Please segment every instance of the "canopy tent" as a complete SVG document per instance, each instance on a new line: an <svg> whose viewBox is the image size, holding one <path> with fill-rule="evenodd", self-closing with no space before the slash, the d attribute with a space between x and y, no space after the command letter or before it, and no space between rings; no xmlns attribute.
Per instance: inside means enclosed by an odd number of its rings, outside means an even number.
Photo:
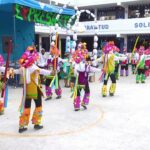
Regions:
<svg viewBox="0 0 150 150"><path fill-rule="evenodd" d="M62 7L54 6L55 5L50 5L33 0L0 0L0 9L1 11L12 12L15 16L18 19L31 22L38 23L50 26L54 26L57 22L60 27L64 27L66 28L68 20L69 20L71 16L75 14L75 10ZM59 20L56 19L58 14L61 14Z"/></svg>
<svg viewBox="0 0 150 150"><path fill-rule="evenodd" d="M58 14L61 8L62 10L62 8L57 6L45 4L34 0L0 0L0 5L5 4L17 4L25 6L32 8L39 9L37 10L42 10L48 12L53 12ZM63 8L63 10L62 14L67 15L73 15L75 14L75 10L66 8Z"/></svg>
<svg viewBox="0 0 150 150"><path fill-rule="evenodd" d="M37 23L44 24L50 26L54 26L57 22L60 27L66 27L69 20L71 16L75 14L75 10L46 4L33 0L0 0L0 20L1 18L0 28L4 30L0 30L0 39L5 39L2 41L0 40L0 52L6 59L6 51L4 50L5 42L6 44L8 39L12 39L13 43L13 48L11 56L11 60L14 61L18 60L28 45L34 44L35 42L35 23ZM60 17L58 21L56 18L59 13Z"/></svg>

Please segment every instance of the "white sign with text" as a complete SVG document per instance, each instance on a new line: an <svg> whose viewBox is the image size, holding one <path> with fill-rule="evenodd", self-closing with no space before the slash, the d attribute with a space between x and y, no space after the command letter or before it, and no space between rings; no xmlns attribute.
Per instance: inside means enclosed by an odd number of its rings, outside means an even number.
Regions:
<svg viewBox="0 0 150 150"><path fill-rule="evenodd" d="M86 31L80 35L84 34L88 35L91 34L95 34L95 33L107 35L108 34L131 34L146 33L150 33L150 18L138 18L134 19L125 19L113 20L99 21L95 22L93 21L87 22L83 22L81 23L85 25Z"/></svg>

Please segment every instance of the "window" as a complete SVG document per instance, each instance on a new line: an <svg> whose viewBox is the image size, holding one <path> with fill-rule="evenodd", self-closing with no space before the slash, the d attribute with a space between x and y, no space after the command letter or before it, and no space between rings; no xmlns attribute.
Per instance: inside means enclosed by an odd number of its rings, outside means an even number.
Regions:
<svg viewBox="0 0 150 150"><path fill-rule="evenodd" d="M97 15L97 19L100 20L108 20L123 19L124 17L125 11L123 7L109 7L111 8L99 9L98 10Z"/></svg>
<svg viewBox="0 0 150 150"><path fill-rule="evenodd" d="M128 16L130 18L139 18L150 17L150 4L145 4L147 5L141 5L133 6L129 6L129 10L127 11L129 11Z"/></svg>

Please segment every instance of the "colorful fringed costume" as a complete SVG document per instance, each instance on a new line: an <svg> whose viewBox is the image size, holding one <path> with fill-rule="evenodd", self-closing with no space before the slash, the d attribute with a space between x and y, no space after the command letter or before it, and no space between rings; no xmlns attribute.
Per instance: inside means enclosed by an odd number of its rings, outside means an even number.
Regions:
<svg viewBox="0 0 150 150"><path fill-rule="evenodd" d="M7 80L10 78L14 78L14 74L13 69L10 69L9 67L9 69L6 67L7 65L5 67L1 66L4 65L4 60L2 56L0 54L0 91L1 95L0 102L0 115L4 114L4 108L7 108L8 102L8 87ZM6 81L5 78L5 70L6 72ZM3 94L1 93L4 92Z"/></svg>
<svg viewBox="0 0 150 150"><path fill-rule="evenodd" d="M22 101L20 106L20 110L21 114L19 124L19 133L21 133L27 130L26 126L28 126L29 122L31 107L31 101L34 100L35 104L35 109L32 118L32 123L34 124L34 128L36 129L40 129L44 127L39 124L41 124L42 114L42 98L41 98L43 94L41 90L41 87L39 82L40 80L40 74L47 75L49 75L51 72L44 69L41 69L34 64L38 59L39 58L38 54L33 46L31 46L27 48L27 49L20 59L19 62L21 66L22 67L18 70L15 70L15 73L18 73L23 74L24 82L24 88Z"/></svg>
<svg viewBox="0 0 150 150"><path fill-rule="evenodd" d="M148 77L150 74L150 60L149 59L145 61L146 70L145 73L145 77ZM145 56L146 55L150 55L150 47L144 51Z"/></svg>
<svg viewBox="0 0 150 150"><path fill-rule="evenodd" d="M102 95L103 97L107 96L107 83L109 78L110 76L110 78L112 82L112 83L109 90L109 93L112 97L114 94L116 89L116 85L115 70L115 60L122 60L122 61L126 59L126 57L123 57L117 56L113 53L114 51L113 44L108 42L103 48L103 50L104 54L98 59L95 61L102 62L103 64L103 73L102 73L104 77L104 83L102 89Z"/></svg>
<svg viewBox="0 0 150 150"><path fill-rule="evenodd" d="M77 83L76 87L77 93L75 94L77 94L74 98L74 107L75 111L81 110L80 109L80 105L83 106L84 109L86 109L86 106L89 104L90 94L89 82L88 79L89 73L94 72L100 72L101 70L102 69L95 68L91 66L84 63L85 62L80 62L80 63L75 65L75 72L77 73L75 73L77 76ZM81 101L81 96L80 98L81 94L80 94L83 88L84 90L84 96L82 102Z"/></svg>
<svg viewBox="0 0 150 150"><path fill-rule="evenodd" d="M62 91L59 83L60 75L60 67L61 63L66 62L66 60L64 60L59 57L60 53L60 51L53 45L51 45L50 54L49 59L48 57L48 61L47 64L49 68L49 65L52 69L53 70L51 75L47 76L46 77L46 82L45 86L46 90L46 96L47 96L46 100L48 100L52 98L52 93L53 95L52 90L53 86L55 86L54 89L55 87L55 92L57 96L57 99L60 99L61 97Z"/></svg>
<svg viewBox="0 0 150 150"><path fill-rule="evenodd" d="M136 83L139 83L141 80L141 83L145 83L145 77L146 65L146 61L149 61L150 59L150 55L145 55L144 52L144 48L142 45L139 49L139 57L138 62L136 68Z"/></svg>
<svg viewBox="0 0 150 150"><path fill-rule="evenodd" d="M45 82L46 93L47 99L45 100L48 100L52 98L52 94L53 94L52 92L53 84L51 84L53 80L55 83L54 82L55 86L55 92L57 96L57 98L61 98L62 91L60 85L59 86L60 73L59 75L60 70L59 63L61 62L61 58L57 57L57 58L52 57L48 59L48 65L52 65L52 69L54 70L55 62L56 61L57 74L55 74L55 73L48 76L46 76L46 84Z"/></svg>
<svg viewBox="0 0 150 150"><path fill-rule="evenodd" d="M73 57L74 63L75 61L75 66L74 70L76 77L76 82L73 95L74 101L74 107L75 111L81 110L80 109L80 104L84 109L88 108L86 107L89 103L90 95L90 91L88 77L90 72L97 72L95 71L100 72L101 70L102 69L98 69L91 66L86 62L88 55L87 51L81 50L79 50L79 49L75 51L72 57ZM82 102L81 101L81 94L80 94L82 89L84 89L84 96Z"/></svg>
<svg viewBox="0 0 150 150"><path fill-rule="evenodd" d="M5 67L2 67L3 64L4 66L4 60L1 54L0 57L0 94L2 91L4 87L5 89L3 81L2 72L4 73L5 71ZM0 114L1 116L4 112L4 98L7 98L5 97L3 98L1 98L0 101Z"/></svg>

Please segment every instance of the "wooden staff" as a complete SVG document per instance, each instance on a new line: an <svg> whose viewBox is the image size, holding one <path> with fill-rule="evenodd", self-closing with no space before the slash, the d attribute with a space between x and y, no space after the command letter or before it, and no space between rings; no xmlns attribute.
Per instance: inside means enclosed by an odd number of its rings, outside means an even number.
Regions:
<svg viewBox="0 0 150 150"><path fill-rule="evenodd" d="M140 37L139 35L136 39L133 50L132 49L132 54L134 54L135 50L136 47L139 40L139 36Z"/></svg>
<svg viewBox="0 0 150 150"><path fill-rule="evenodd" d="M3 80L4 84L6 84L7 77L7 73L9 65L10 56L12 48L12 40L9 40L8 45L7 57L5 69L4 78L4 82ZM4 89L2 89L1 98L4 98L4 94L6 89L6 85ZM6 106L6 100L4 100L4 106Z"/></svg>
<svg viewBox="0 0 150 150"><path fill-rule="evenodd" d="M135 51L135 49L139 40L139 36L140 37L139 35L136 39L132 52L132 54L130 58L130 62L131 62L133 55Z"/></svg>

